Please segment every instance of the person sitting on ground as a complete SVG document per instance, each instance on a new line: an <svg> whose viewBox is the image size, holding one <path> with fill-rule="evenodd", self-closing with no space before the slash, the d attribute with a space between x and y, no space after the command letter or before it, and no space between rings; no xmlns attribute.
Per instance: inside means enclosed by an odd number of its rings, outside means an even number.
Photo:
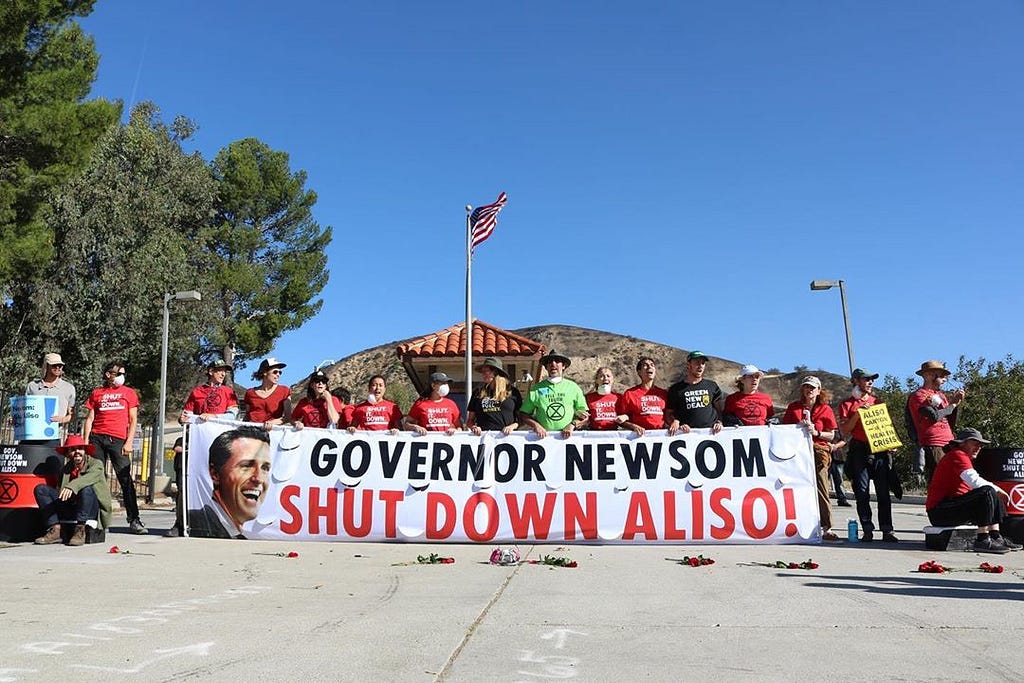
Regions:
<svg viewBox="0 0 1024 683"><path fill-rule="evenodd" d="M802 381L800 391L802 397L788 405L782 420L782 424L801 424L807 429L813 444L817 494L823 541L834 542L841 540L832 530L833 523L829 493L829 467L831 459L832 444L837 426L835 414L829 404L831 395L827 390L823 390L819 378L815 376L807 376Z"/></svg>
<svg viewBox="0 0 1024 683"><path fill-rule="evenodd" d="M322 370L316 370L308 377L306 396L299 401L291 415L295 429L301 429L305 426L316 428L328 428L332 426L337 426L341 418L343 408L339 399L331 394L328 387L328 377Z"/></svg>
<svg viewBox="0 0 1024 683"><path fill-rule="evenodd" d="M404 428L424 436L428 431L443 432L449 436L462 429L460 410L457 405L448 397L451 379L444 372L437 372L430 375L431 385L431 392L426 396L416 401L410 409L409 413L404 419Z"/></svg>
<svg viewBox="0 0 1024 683"><path fill-rule="evenodd" d="M520 392L510 380L508 373L504 370L502 362L499 358L486 358L477 369L485 383L474 395L467 408L467 426L477 437L484 431L501 431L503 435L508 436L519 427L517 417L523 401Z"/></svg>
<svg viewBox="0 0 1024 683"><path fill-rule="evenodd" d="M244 394L243 403L246 408L246 421L262 424L265 430L270 431L274 426L283 425L289 420L292 411L291 400L291 392L288 386L279 383L282 372L287 365L271 357L262 360L258 369L252 374L252 378L260 382L259 386L248 389Z"/></svg>
<svg viewBox="0 0 1024 683"><path fill-rule="evenodd" d="M727 426L759 426L766 425L774 412L774 406L771 397L760 390L760 383L764 375L755 365L743 365L734 385L739 389L726 398L723 414L723 423Z"/></svg>
<svg viewBox="0 0 1024 683"><path fill-rule="evenodd" d="M35 539L35 544L44 545L59 543L61 539L60 521L74 522L75 526L73 534L68 542L69 547L85 545L87 521L98 519L100 528L107 528L110 524L112 504L109 490L107 486L103 462L90 456L95 453L95 446L86 442L79 434L69 435L64 445L54 449L66 459L61 469L61 480L59 490L42 483L35 487L34 494L46 531L41 537Z"/></svg>
<svg viewBox="0 0 1024 683"><path fill-rule="evenodd" d="M594 379L594 390L585 395L589 416L588 422L585 426L586 429L599 431L616 429L618 425L618 403L621 395L613 391L614 375L610 367L605 366L597 369Z"/></svg>
<svg viewBox="0 0 1024 683"><path fill-rule="evenodd" d="M564 377L564 370L571 365L571 359L552 350L540 359L540 363L548 373L548 377L534 385L530 390L520 412L520 422L530 428L541 438L547 437L547 431L560 431L565 439L588 420L587 404L582 391L576 383Z"/></svg>
<svg viewBox="0 0 1024 683"><path fill-rule="evenodd" d="M993 483L982 478L974 467L974 461L984 445L990 444L977 429L967 428L959 431L949 445L949 449L937 464L929 486L925 505L930 524L943 527L973 524L978 525L978 534L973 546L975 552L1003 554L1012 550L1020 550L1022 546L1001 535L1000 526L1006 515L1006 508L1003 498L1008 494Z"/></svg>
<svg viewBox="0 0 1024 683"><path fill-rule="evenodd" d="M665 389L654 385L657 370L655 361L649 357L641 357L636 364L636 370L640 383L624 392L618 402L617 411L619 425L633 431L639 436L643 436L646 429L665 429L664 416L667 403L667 393Z"/></svg>
<svg viewBox="0 0 1024 683"><path fill-rule="evenodd" d="M395 403L385 398L386 388L385 378L379 374L370 378L367 386L368 392L367 399L353 408L352 415L347 431L351 434L358 430L379 431L387 431L391 434L397 434L401 426L403 414Z"/></svg>

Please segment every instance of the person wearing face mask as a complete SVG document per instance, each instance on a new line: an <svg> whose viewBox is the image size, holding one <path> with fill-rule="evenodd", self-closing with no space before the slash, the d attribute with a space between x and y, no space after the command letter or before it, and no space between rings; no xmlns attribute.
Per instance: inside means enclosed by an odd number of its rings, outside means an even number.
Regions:
<svg viewBox="0 0 1024 683"><path fill-rule="evenodd" d="M646 429L664 429L664 412L667 405L667 391L654 385L656 373L656 364L652 358L644 357L637 362L636 369L640 383L624 392L617 405L618 420L621 426L630 429L640 436L644 434Z"/></svg>
<svg viewBox="0 0 1024 683"><path fill-rule="evenodd" d="M328 377L322 370L316 370L308 377L306 396L300 400L292 412L291 417L295 428L300 430L304 427L327 428L333 425L337 427L341 419L344 407L339 399L329 392Z"/></svg>
<svg viewBox="0 0 1024 683"><path fill-rule="evenodd" d="M477 437L484 431L501 431L506 437L519 427L517 417L523 401L520 392L511 381L499 358L486 358L477 369L483 380L484 384L473 397L467 408L467 426Z"/></svg>
<svg viewBox="0 0 1024 683"><path fill-rule="evenodd" d="M760 382L763 377L763 372L753 365L743 365L734 385L739 389L726 398L723 414L723 424L729 426L751 426L766 425L768 420L774 414L774 405L770 396L759 390Z"/></svg>
<svg viewBox="0 0 1024 683"><path fill-rule="evenodd" d="M850 397L841 403L839 409L839 426L842 433L849 436L846 462L855 496L857 511L863 531L862 541L869 542L874 540L874 526L870 504L870 483L874 482L878 511L878 519L882 532L882 541L895 544L899 540L893 532L890 489L891 466L889 453L871 453L867 435L860 420L859 409L881 403L873 392L873 383L880 375L858 368L852 372L851 381L853 388Z"/></svg>
<svg viewBox="0 0 1024 683"><path fill-rule="evenodd" d="M458 406L447 396L450 390L450 379L444 372L436 372L431 375L431 391L429 395L418 400L414 403L404 421L405 428L420 435L425 435L428 431L443 432L450 436L462 428L460 413Z"/></svg>
<svg viewBox="0 0 1024 683"><path fill-rule="evenodd" d="M530 428L541 438L546 437L548 431L560 431L566 439L588 419L587 404L583 392L576 383L564 377L564 370L570 366L571 359L552 350L540 359L540 363L548 373L548 377L534 385L530 390L520 412L520 422Z"/></svg>
<svg viewBox="0 0 1024 683"><path fill-rule="evenodd" d="M111 361L103 367L103 385L93 390L85 402L87 413L84 424L83 438L98 451L97 459L105 465L108 459L112 462L113 469L120 486L130 531L137 534L149 533L140 518L136 489L131 471L133 444L137 424L139 400L136 392L125 384L126 370L122 363Z"/></svg>
<svg viewBox="0 0 1024 683"><path fill-rule="evenodd" d="M586 394L585 398L588 408L589 418L585 429L596 430L612 430L618 428L618 405L620 398L620 394L613 392L614 378L613 371L608 367L599 367L595 373L594 382L594 390Z"/></svg>
<svg viewBox="0 0 1024 683"><path fill-rule="evenodd" d="M391 434L397 434L402 424L402 412L396 404L385 398L386 384L384 377L380 375L374 375L369 381L367 386L368 392L367 399L353 407L351 420L346 430L350 433L354 433L358 430L379 431L387 431Z"/></svg>

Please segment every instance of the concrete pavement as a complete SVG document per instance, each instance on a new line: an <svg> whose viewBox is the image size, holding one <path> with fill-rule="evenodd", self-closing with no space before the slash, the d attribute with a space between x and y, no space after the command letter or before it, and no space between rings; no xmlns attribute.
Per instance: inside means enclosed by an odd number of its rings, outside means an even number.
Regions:
<svg viewBox="0 0 1024 683"><path fill-rule="evenodd" d="M524 681L815 680L1018 681L1024 668L1017 617L1022 613L1024 553L995 556L927 551L923 545L924 510L920 505L898 504L893 508L900 544L841 544L822 546L519 546L526 559L552 554L577 560L578 569L525 565L501 568L487 564L491 546L255 542L128 535L122 513L104 544L73 548L24 544L0 549L0 625L0 681L86 680L207 681ZM917 565L930 558L956 568L973 568L983 561L1005 565L1004 574L958 572L942 575L916 574ZM810 560L820 563L816 571L774 569L745 563ZM432 552L456 557L456 564L393 566ZM174 521L170 511L144 511L143 518L155 533ZM714 566L691 568L675 561L696 553L715 558ZM848 509L836 508L837 526L843 532ZM113 544L129 553L108 553Z"/></svg>

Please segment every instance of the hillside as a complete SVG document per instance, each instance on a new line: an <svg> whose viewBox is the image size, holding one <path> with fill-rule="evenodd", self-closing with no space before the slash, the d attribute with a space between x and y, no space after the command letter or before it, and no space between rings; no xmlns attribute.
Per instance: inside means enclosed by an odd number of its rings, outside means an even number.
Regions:
<svg viewBox="0 0 1024 683"><path fill-rule="evenodd" d="M657 361L659 374L657 383L666 388L682 376L685 369L685 357L689 350L638 338L604 331L563 325L545 325L511 330L517 334L536 340L573 359L567 375L587 391L591 390L596 369L604 365L611 367L616 377L615 391L620 392L636 383L635 365L638 357L649 356ZM340 386L348 388L357 402L365 397L367 380L374 374L382 374L388 382L388 394L405 409L414 397L414 390L394 350L403 340L396 340L355 353L325 368L332 388ZM782 408L796 397L799 381L809 372L769 373L762 382L762 389L771 395L777 408ZM708 349L701 349L711 357L707 373L709 377L719 383L726 395L735 390L733 383L743 363L713 356ZM823 371L816 371L824 384L838 399L848 395L849 383L847 377ZM292 375L293 387L297 392L305 390L304 376L298 377Z"/></svg>

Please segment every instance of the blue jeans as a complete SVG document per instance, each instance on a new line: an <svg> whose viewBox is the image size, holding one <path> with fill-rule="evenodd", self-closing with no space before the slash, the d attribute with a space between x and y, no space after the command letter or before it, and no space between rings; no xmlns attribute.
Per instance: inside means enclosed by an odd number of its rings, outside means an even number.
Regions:
<svg viewBox="0 0 1024 683"><path fill-rule="evenodd" d="M837 500L841 502L846 500L847 498L843 490L842 485L844 474L844 462L834 460L830 463L829 470L829 475Z"/></svg>
<svg viewBox="0 0 1024 683"><path fill-rule="evenodd" d="M849 470L851 482L856 501L857 513L864 532L870 532L875 529L872 519L869 486L873 481L877 501L879 525L883 533L893 531L890 491L889 487L890 471L890 459L888 453L871 454L868 443L851 438L848 447L846 466Z"/></svg>
<svg viewBox="0 0 1024 683"><path fill-rule="evenodd" d="M91 519L97 519L99 512L99 501L92 486L85 486L78 494L72 495L67 501L60 501L59 490L44 484L39 484L34 488L34 493L39 510L45 517L45 527L47 528L60 522L82 524Z"/></svg>

